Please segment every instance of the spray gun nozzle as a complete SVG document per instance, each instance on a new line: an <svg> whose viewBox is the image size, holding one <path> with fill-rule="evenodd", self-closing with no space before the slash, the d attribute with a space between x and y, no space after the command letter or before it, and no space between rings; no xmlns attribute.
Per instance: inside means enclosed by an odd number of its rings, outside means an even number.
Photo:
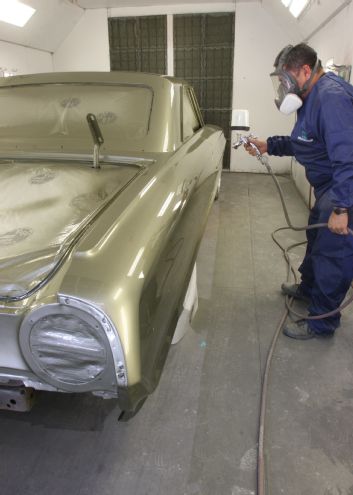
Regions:
<svg viewBox="0 0 353 495"><path fill-rule="evenodd" d="M243 145L250 145L255 148L257 147L252 143L251 144L250 139L255 139L256 137L251 134L247 135L242 135L238 134L237 139L237 141L233 144L233 148L236 149Z"/></svg>
<svg viewBox="0 0 353 495"><path fill-rule="evenodd" d="M243 143L239 141L237 141L237 142L233 144L233 148L236 149L238 149Z"/></svg>

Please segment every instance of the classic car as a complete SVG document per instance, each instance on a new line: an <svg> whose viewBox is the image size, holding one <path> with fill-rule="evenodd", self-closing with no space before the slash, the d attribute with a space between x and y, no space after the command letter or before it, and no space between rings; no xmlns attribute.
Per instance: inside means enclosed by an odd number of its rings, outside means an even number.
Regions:
<svg viewBox="0 0 353 495"><path fill-rule="evenodd" d="M193 90L187 83L170 77L128 72L94 73L56 73L18 76L0 79L0 162L1 184L0 237L0 402L4 408L14 408L20 397L33 390L93 394L108 398L117 398L121 410L132 415L158 384L191 275L208 214L219 185L225 139L220 128L204 124Z"/></svg>

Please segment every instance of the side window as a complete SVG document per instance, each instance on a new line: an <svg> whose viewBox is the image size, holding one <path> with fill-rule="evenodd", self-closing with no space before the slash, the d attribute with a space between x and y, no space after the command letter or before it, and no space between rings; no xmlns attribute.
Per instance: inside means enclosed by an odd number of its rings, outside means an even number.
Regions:
<svg viewBox="0 0 353 495"><path fill-rule="evenodd" d="M183 139L184 141L193 135L196 131L202 127L202 125L196 112L194 107L191 93L188 88L184 88L183 91Z"/></svg>

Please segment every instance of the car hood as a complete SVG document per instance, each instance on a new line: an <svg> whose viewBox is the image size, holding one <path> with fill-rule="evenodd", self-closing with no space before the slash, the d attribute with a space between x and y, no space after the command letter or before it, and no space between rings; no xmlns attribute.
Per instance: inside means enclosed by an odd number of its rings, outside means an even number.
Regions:
<svg viewBox="0 0 353 495"><path fill-rule="evenodd" d="M131 165L115 164L103 164L100 169L94 169L89 164L75 163L25 162L26 161L0 161L0 178L1 184L0 207L0 299L21 299L28 296L30 292L37 289L60 264L80 236L109 201L138 174L139 169Z"/></svg>

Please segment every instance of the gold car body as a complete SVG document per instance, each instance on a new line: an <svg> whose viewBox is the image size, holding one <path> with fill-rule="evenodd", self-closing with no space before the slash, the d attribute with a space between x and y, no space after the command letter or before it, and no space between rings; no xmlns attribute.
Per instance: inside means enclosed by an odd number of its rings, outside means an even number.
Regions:
<svg viewBox="0 0 353 495"><path fill-rule="evenodd" d="M199 244L219 183L225 140L221 129L204 124L193 91L185 82L164 76L126 72L108 73L60 73L17 76L0 81L0 169L2 188L0 222L0 386L22 385L36 389L66 392L89 392L106 397L117 397L122 410L133 411L157 385L167 355L195 261ZM94 115L104 140L97 149L86 119L87 114Z"/></svg>

